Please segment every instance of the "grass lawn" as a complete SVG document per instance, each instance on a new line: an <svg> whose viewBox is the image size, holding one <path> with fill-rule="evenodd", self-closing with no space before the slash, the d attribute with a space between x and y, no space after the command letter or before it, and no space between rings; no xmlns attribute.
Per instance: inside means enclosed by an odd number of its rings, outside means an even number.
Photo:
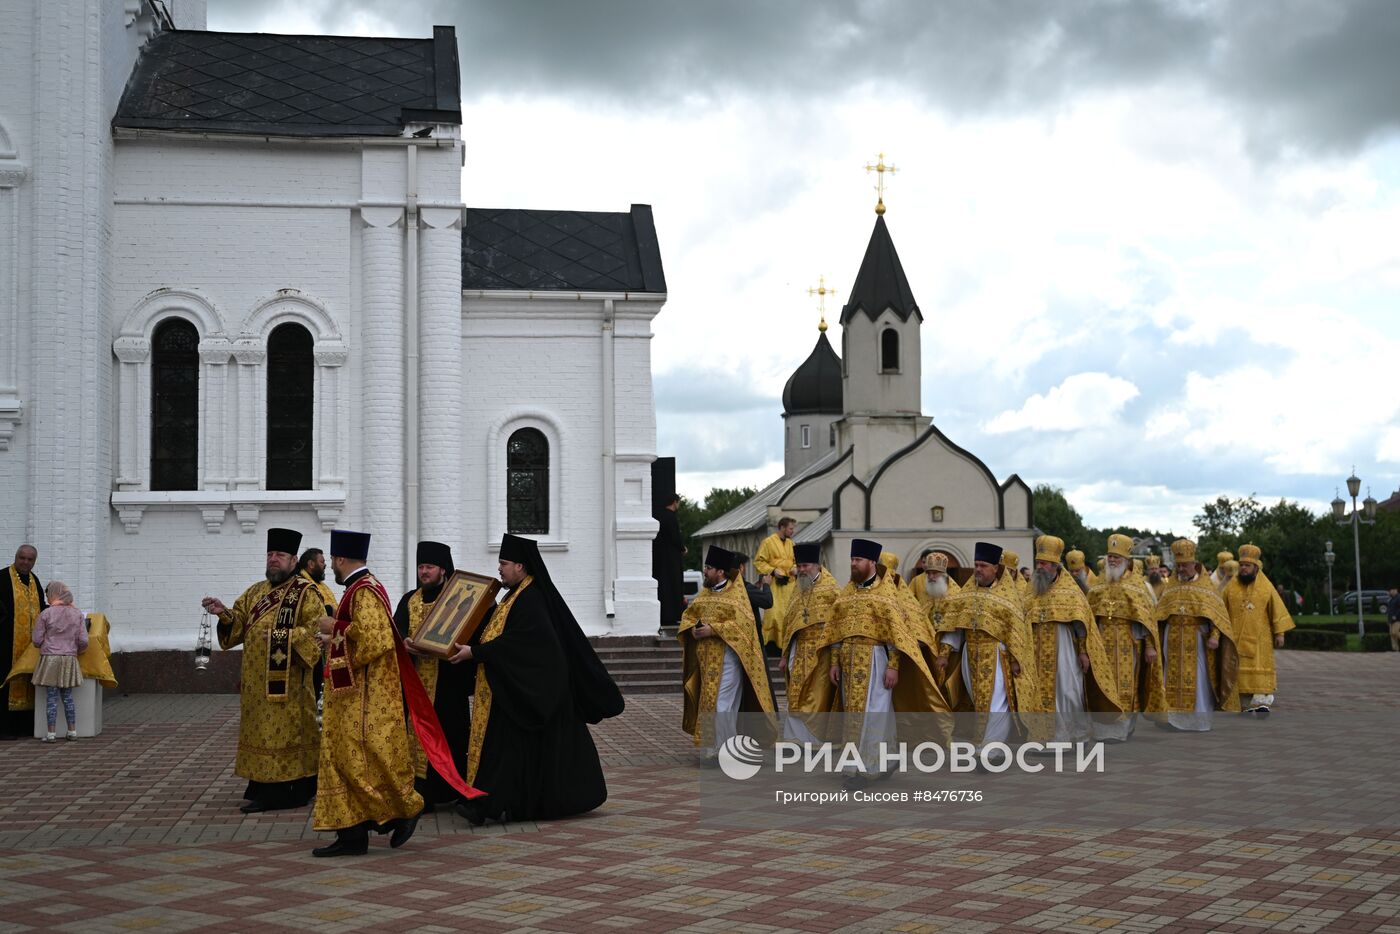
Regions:
<svg viewBox="0 0 1400 934"><path fill-rule="evenodd" d="M1356 622L1356 617L1354 613L1341 615L1329 614L1310 614L1293 616L1294 621L1298 628L1308 628L1317 623ZM1384 614L1376 614L1366 613L1363 619L1368 623L1383 623L1387 620Z"/></svg>

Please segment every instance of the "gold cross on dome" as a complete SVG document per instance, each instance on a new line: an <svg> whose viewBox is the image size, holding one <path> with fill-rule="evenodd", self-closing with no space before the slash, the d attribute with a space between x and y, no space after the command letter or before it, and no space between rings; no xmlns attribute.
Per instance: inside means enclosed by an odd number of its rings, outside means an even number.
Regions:
<svg viewBox="0 0 1400 934"><path fill-rule="evenodd" d="M820 318L819 331L824 332L828 329L825 320L825 297L828 295L835 295L837 290L830 288L825 285L824 276L819 276L819 286L815 288L808 288L807 290L809 295L818 297Z"/></svg>
<svg viewBox="0 0 1400 934"><path fill-rule="evenodd" d="M877 182L876 187L878 198L875 211L878 215L882 215L886 212L883 200L883 193L885 186L885 173L896 174L897 168L892 164L885 164L883 153L879 153L876 164L865 164L865 171L876 173Z"/></svg>

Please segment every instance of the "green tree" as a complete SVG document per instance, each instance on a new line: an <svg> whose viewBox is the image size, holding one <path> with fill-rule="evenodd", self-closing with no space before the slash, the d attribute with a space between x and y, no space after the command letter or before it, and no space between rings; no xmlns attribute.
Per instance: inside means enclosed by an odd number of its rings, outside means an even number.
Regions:
<svg viewBox="0 0 1400 934"><path fill-rule="evenodd" d="M1101 537L1086 527L1082 517L1068 501L1062 489L1045 484L1039 484L1032 490L1034 518L1035 525L1044 533L1060 538L1066 543L1066 551L1077 547L1089 554L1095 553L1095 540Z"/></svg>
<svg viewBox="0 0 1400 934"><path fill-rule="evenodd" d="M1316 606L1325 591L1326 568L1323 556L1325 538L1314 514L1297 503L1281 499L1278 503L1266 509L1261 508L1247 519L1239 531L1239 543L1253 543L1261 548L1267 576L1277 585L1304 594L1309 607ZM1297 610L1291 603L1290 610Z"/></svg>
<svg viewBox="0 0 1400 934"><path fill-rule="evenodd" d="M1213 565L1215 554L1222 550L1236 551L1242 540L1241 536L1245 528L1256 521L1262 510L1256 499L1252 496L1232 500L1221 495L1212 503L1204 503L1202 512L1193 517L1193 523L1199 532L1198 555L1209 565Z"/></svg>
<svg viewBox="0 0 1400 934"><path fill-rule="evenodd" d="M699 543L694 540L694 534L706 524L741 504L759 492L753 487L713 488L706 494L703 505L682 495L678 511L678 520L683 538L688 549L684 561L685 569L699 570L703 556Z"/></svg>

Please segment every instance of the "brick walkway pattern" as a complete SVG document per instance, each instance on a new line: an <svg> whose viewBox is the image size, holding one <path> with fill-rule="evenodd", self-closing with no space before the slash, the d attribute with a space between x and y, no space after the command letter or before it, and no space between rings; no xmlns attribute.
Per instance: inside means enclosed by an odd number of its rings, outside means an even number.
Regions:
<svg viewBox="0 0 1400 934"><path fill-rule="evenodd" d="M762 932L1070 930L1173 931L1400 931L1400 836L1393 812L1374 827L1307 829L1059 829L1001 832L917 826L817 830L722 826L700 819L696 800L702 772L680 725L678 696L631 696L626 714L594 730L608 773L610 800L597 813L564 822L472 828L454 814L425 817L415 838L399 852L377 837L366 858L312 860L308 810L244 816L237 812L243 782L231 775L238 714L234 696L142 696L109 698L104 735L78 743L0 745L0 931L349 931ZM1356 704L1393 711L1400 700L1400 656L1283 652L1280 709L1336 710L1339 731ZM1400 778L1393 748L1376 750L1376 766ZM1345 794L1347 775L1337 775L1338 794Z"/></svg>

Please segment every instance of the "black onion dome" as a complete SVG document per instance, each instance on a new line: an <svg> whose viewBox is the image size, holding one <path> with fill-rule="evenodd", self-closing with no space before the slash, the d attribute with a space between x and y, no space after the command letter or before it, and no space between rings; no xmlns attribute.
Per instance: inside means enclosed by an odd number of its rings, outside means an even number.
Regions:
<svg viewBox="0 0 1400 934"><path fill-rule="evenodd" d="M810 355L798 368L789 379L783 391L784 415L819 414L840 415L843 410L843 393L841 369L841 362L823 331Z"/></svg>

